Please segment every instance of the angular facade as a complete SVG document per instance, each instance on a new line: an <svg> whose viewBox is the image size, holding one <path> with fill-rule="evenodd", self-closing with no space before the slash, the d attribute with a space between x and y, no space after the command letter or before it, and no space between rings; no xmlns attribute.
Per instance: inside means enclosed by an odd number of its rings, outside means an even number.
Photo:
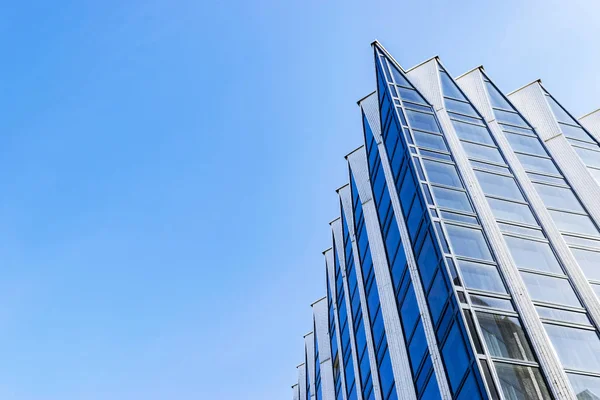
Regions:
<svg viewBox="0 0 600 400"><path fill-rule="evenodd" d="M373 43L376 91L359 101L365 144L346 156L349 182L337 190L341 215L331 222L332 246L325 253L326 297L313 303L313 331L305 336L304 362L298 366L298 382L292 387L295 400L481 399L600 399L600 131L600 109L577 120L538 80L506 96L480 66L454 80L437 57L405 71L379 43Z"/></svg>

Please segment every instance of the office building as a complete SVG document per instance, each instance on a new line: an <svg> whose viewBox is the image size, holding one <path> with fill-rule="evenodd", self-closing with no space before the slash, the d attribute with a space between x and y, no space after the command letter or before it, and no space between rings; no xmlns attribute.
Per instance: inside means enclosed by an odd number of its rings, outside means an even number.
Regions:
<svg viewBox="0 0 600 400"><path fill-rule="evenodd" d="M348 183L338 189L340 214L331 223L331 247L324 252L325 266L322 278L326 281L326 296L312 304L313 325L304 339L304 362L297 367L298 381L293 387L294 400L483 399L600 399L600 145L600 110L578 119L538 80L509 94L503 93L481 66L454 79L437 56L405 71L377 41L373 46L376 91L357 102L362 116L363 145L347 155Z"/></svg>

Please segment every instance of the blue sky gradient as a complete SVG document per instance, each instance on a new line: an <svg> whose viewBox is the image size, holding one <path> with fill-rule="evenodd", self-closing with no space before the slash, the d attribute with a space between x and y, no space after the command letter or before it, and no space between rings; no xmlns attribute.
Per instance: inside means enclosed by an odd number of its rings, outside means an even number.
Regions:
<svg viewBox="0 0 600 400"><path fill-rule="evenodd" d="M332 245L328 222L339 213L335 189L345 183L347 171L343 156L362 142L360 117L356 101L376 87L370 42L376 38L407 68L437 54L455 77L480 63L503 90L510 91L537 78L577 116L600 107L598 49L600 3L596 1L508 0L502 2L446 1L261 1L215 2L183 0L14 2L0 12L0 47L3 51L0 85L0 257L3 272L0 281L0 397L7 400L91 400L220 399L275 400L289 398L303 354L302 335L312 327L310 303L325 294L323 250Z"/></svg>

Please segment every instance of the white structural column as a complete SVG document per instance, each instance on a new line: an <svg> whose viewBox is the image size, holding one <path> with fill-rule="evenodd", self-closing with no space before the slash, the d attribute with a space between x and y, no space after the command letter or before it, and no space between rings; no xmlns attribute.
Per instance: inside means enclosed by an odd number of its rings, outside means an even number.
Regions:
<svg viewBox="0 0 600 400"><path fill-rule="evenodd" d="M341 218L338 218L330 223L332 230L335 246L343 277L344 298L348 322L347 322L349 331L351 355L353 361L356 391L358 400L363 400L362 391L362 385L360 379L360 370L354 330L354 320L351 307L347 274L343 236L343 231ZM345 189L343 189L349 185L346 185L338 190L338 194Z"/></svg>
<svg viewBox="0 0 600 400"><path fill-rule="evenodd" d="M585 115L579 119L579 123L585 128L589 131L589 132L596 140L600 142L600 109Z"/></svg>
<svg viewBox="0 0 600 400"><path fill-rule="evenodd" d="M442 399L447 400L452 398L451 392L447 382L445 368L440 353L436 337L423 288L411 244L410 239L403 215L401 206L397 192L395 188L393 175L386 150L382 140L381 133L377 93L375 93L362 100L359 104L366 117L377 144L394 213L400 233L402 248L398 251L403 251L406 257L409 270L410 276L416 296L419 309L434 370L434 373L437 380Z"/></svg>
<svg viewBox="0 0 600 400"><path fill-rule="evenodd" d="M379 376L379 372L377 367L376 356L370 324L370 316L368 310L362 271L356 238L354 230L354 212L352 204L350 185L342 187L338 192L342 203L342 207L347 221L353 253L355 271L357 276L358 288L359 293L364 326L367 345L367 349L370 362L370 367L372 378L373 388L376 400L382 400ZM348 312L351 313L351 307Z"/></svg>
<svg viewBox="0 0 600 400"><path fill-rule="evenodd" d="M321 381L321 391L323 400L335 400L335 391L333 379L333 368L331 356L331 350L328 323L328 316L327 297L322 298L312 304L315 327L316 340L319 352L319 357Z"/></svg>
<svg viewBox="0 0 600 400"><path fill-rule="evenodd" d="M395 293L389 270L386 252L384 245L376 207L372 197L372 190L369 178L365 149L362 147L347 156L350 167L354 176L362 207L369 244L384 325L396 387L396 391L399 399L414 400L416 396L408 355L395 297Z"/></svg>
<svg viewBox="0 0 600 400"><path fill-rule="evenodd" d="M298 380L298 386L299 400L309 400L307 398L306 375L306 368L305 363L301 363L301 364L297 366Z"/></svg>
<svg viewBox="0 0 600 400"><path fill-rule="evenodd" d="M600 188L579 157L561 132L558 124L553 115L538 80L512 94L509 98L514 105L532 125L550 153L552 157L596 224L600 227ZM596 326L600 328L600 303L588 281L557 227L543 202L511 148L496 120L491 123L498 133L499 140L507 149L502 148L506 155L510 156L514 173L529 199L532 206L562 262L571 281L574 285ZM526 101L532 104L526 105Z"/></svg>
<svg viewBox="0 0 600 400"><path fill-rule="evenodd" d="M293 386L292 384L293 398L295 400L300 400L299 387L299 385L298 384L294 384Z"/></svg>
<svg viewBox="0 0 600 400"><path fill-rule="evenodd" d="M575 191L596 224L600 225L600 187L565 137L562 133L547 101L539 80L514 92L508 96L510 100L534 128L565 177Z"/></svg>
<svg viewBox="0 0 600 400"><path fill-rule="evenodd" d="M305 363L307 367L308 371L308 376L309 378L308 383L310 386L310 398L307 398L307 400L312 400L315 396L315 358L314 339L314 335L312 331L304 336L306 355Z"/></svg>
<svg viewBox="0 0 600 400"><path fill-rule="evenodd" d="M337 290L335 272L335 263L334 259L335 255L332 247L323 252L325 258L327 279L329 283L329 292L332 298L331 300L333 305L334 315L334 323L336 335L336 343L338 350L338 358L337 362L341 377L341 385L342 399L347 400L346 372L343 360L343 352L342 347L339 314L337 303ZM335 364L336 360L332 358L332 368ZM334 374L334 393L335 391L335 372ZM331 340L331 332L329 332L330 338ZM330 313L328 309L326 313ZM332 353L330 357L334 357ZM329 324L328 319L327 322Z"/></svg>
<svg viewBox="0 0 600 400"><path fill-rule="evenodd" d="M525 328L529 334L533 346L538 356L540 364L548 379L549 387L553 394L560 399L574 398L571 387L540 320L523 281L514 263L480 185L446 111L437 67L438 60L430 60L431 65L423 65L408 73L412 83L419 89L423 88L422 93L435 93L434 97L426 99L436 106L436 114L440 123L458 169L466 184L466 189L469 193L496 258L500 270L504 277ZM421 68L431 68L436 67L435 79L424 79L416 72Z"/></svg>

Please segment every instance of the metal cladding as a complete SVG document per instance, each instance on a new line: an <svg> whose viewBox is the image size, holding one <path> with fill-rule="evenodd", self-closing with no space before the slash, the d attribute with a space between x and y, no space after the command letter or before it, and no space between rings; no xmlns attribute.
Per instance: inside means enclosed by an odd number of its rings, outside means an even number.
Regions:
<svg viewBox="0 0 600 400"><path fill-rule="evenodd" d="M537 80L506 96L480 66L454 79L437 56L405 71L379 42L372 43L377 90L358 101L365 143L347 155L348 183L337 190L341 214L331 222L332 246L324 252L327 296L313 303L313 332L305 336L305 360L298 368L298 382L292 386L294 400L482 399L600 399L600 183L600 109L577 119Z"/></svg>

